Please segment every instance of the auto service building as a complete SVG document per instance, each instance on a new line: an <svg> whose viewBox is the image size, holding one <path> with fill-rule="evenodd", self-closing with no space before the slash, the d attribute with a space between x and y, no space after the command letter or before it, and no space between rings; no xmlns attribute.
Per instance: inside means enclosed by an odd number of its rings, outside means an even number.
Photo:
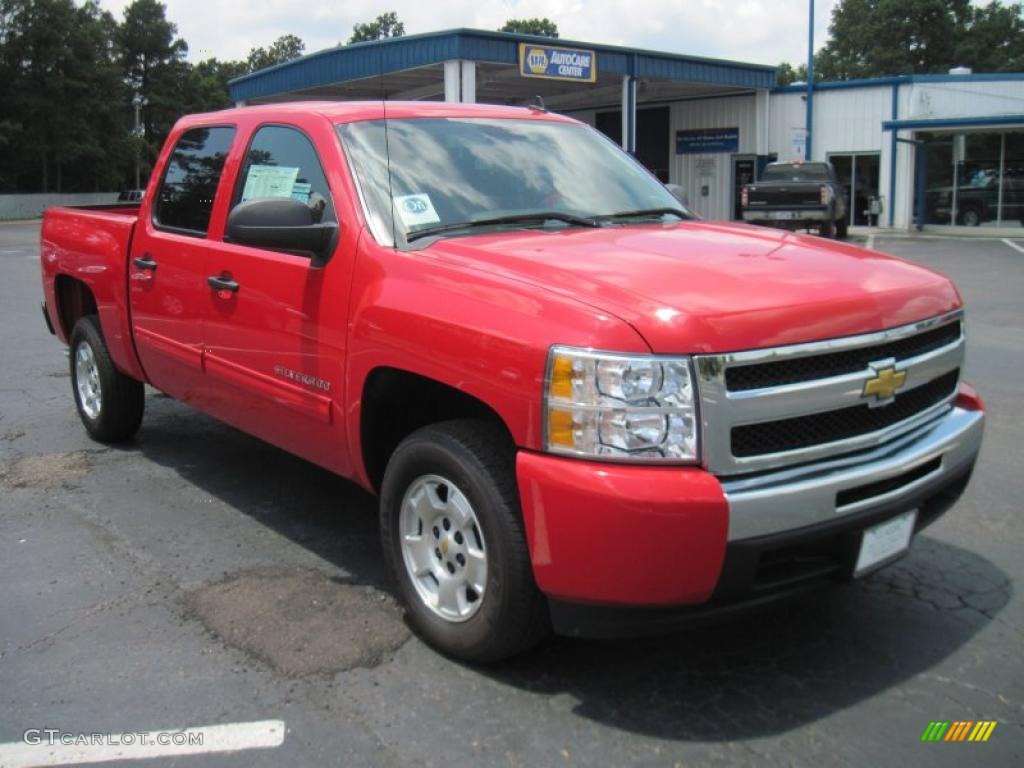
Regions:
<svg viewBox="0 0 1024 768"><path fill-rule="evenodd" d="M327 49L231 81L231 98L240 105L300 100L437 100L528 105L541 98L546 108L574 116L618 141L664 182L682 185L694 210L711 219L739 219L739 190L771 160L831 160L850 195L852 224L909 229L915 227L1020 229L1024 220L1024 73L921 75L816 84L810 94L806 85L775 86L775 67L594 43L458 28ZM808 97L812 105L812 130L806 131Z"/></svg>

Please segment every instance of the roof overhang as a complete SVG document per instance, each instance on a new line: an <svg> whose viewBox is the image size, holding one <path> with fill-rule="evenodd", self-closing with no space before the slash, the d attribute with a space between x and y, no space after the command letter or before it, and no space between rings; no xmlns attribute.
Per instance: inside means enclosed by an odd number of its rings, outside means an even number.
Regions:
<svg viewBox="0 0 1024 768"><path fill-rule="evenodd" d="M443 62L451 60L469 60L477 63L477 100L500 103L522 103L540 94L560 109L584 108L598 101L618 102L622 75L634 75L649 93L643 100L688 98L769 89L775 84L775 67L574 41L479 30L460 29L353 44L322 51L232 80L229 85L232 100L259 103L305 99L433 99L443 96ZM597 74L595 83L577 83L521 77L518 70L518 48L520 41L587 49L596 52Z"/></svg>
<svg viewBox="0 0 1024 768"><path fill-rule="evenodd" d="M964 128L976 128L1005 126L1024 125L1024 114L1010 115L922 119L908 119L882 122L883 131L920 130L938 130Z"/></svg>

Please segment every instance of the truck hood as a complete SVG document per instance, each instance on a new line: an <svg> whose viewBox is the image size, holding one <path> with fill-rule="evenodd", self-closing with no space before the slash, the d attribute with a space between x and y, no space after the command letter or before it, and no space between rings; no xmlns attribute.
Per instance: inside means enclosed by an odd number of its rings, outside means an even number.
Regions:
<svg viewBox="0 0 1024 768"><path fill-rule="evenodd" d="M630 323L656 353L713 353L797 343L876 331L921 320L960 307L959 295L949 279L931 270L876 252L823 239L752 226L702 222L685 222L595 229L532 230L440 239L425 249L424 255L520 280L580 300Z"/></svg>

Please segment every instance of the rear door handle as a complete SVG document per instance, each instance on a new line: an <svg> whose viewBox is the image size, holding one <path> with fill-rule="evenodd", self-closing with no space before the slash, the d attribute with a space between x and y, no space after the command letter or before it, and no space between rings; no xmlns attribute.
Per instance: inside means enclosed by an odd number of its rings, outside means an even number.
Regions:
<svg viewBox="0 0 1024 768"><path fill-rule="evenodd" d="M208 276L208 285L215 290L221 291L224 290L237 293L239 289L239 284L230 278L219 275Z"/></svg>
<svg viewBox="0 0 1024 768"><path fill-rule="evenodd" d="M150 254L146 253L141 256L133 259L133 265L142 270L156 271L158 265L152 258Z"/></svg>

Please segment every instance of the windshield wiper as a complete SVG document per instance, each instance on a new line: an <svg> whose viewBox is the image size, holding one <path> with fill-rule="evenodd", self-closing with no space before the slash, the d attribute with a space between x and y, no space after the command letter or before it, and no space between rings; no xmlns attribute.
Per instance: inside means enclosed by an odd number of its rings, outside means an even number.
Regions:
<svg viewBox="0 0 1024 768"><path fill-rule="evenodd" d="M602 225L594 219L558 211L545 211L543 212L532 212L485 218L431 227L408 233L405 239L409 242L426 237L443 234L450 232L488 226L534 222L542 222L550 220L559 221L575 225L594 228Z"/></svg>
<svg viewBox="0 0 1024 768"><path fill-rule="evenodd" d="M600 220L622 219L629 218L641 218L646 217L672 215L676 216L681 220L687 220L692 217L682 210L677 208L652 208L618 212L610 214L602 215L595 217Z"/></svg>

